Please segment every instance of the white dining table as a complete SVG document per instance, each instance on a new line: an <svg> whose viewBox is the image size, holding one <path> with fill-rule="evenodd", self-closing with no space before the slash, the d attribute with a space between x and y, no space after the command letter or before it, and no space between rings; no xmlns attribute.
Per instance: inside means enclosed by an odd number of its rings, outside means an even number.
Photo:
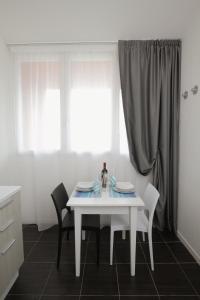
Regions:
<svg viewBox="0 0 200 300"><path fill-rule="evenodd" d="M123 196L122 193L119 198L114 197L110 192L109 188L106 189L102 189L101 194L97 197L86 197L77 196L77 192L75 188L66 205L74 209L75 235L75 258L76 276L79 277L80 275L80 269L81 247L81 225L82 215L85 214L113 215L114 214L129 214L130 230L130 272L131 276L135 276L135 269L136 247L136 235L137 217L137 213L138 209L144 206L143 200L136 194L132 197Z"/></svg>

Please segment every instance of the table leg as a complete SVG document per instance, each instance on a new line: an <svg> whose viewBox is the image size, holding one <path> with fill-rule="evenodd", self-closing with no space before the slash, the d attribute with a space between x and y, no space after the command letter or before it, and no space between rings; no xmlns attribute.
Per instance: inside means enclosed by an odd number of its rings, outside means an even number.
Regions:
<svg viewBox="0 0 200 300"><path fill-rule="evenodd" d="M75 254L76 272L76 276L79 277L80 275L80 266L81 248L81 220L82 216L78 208L76 208L74 209L75 221Z"/></svg>
<svg viewBox="0 0 200 300"><path fill-rule="evenodd" d="M137 207L130 207L129 210L130 229L130 264L131 276L135 276L135 269L136 251L136 238L137 220Z"/></svg>

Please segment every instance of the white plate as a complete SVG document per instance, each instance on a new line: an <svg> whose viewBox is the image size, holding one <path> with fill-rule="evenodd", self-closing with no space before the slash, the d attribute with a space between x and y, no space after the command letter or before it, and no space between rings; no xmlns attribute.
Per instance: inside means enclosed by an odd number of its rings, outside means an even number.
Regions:
<svg viewBox="0 0 200 300"><path fill-rule="evenodd" d="M77 185L77 187L84 189L89 189L93 187L94 183L93 181L88 181L90 182L79 182Z"/></svg>
<svg viewBox="0 0 200 300"><path fill-rule="evenodd" d="M91 181L89 182L79 182L76 187L77 190L82 191L91 191L93 188L94 184L93 180L91 183Z"/></svg>
<svg viewBox="0 0 200 300"><path fill-rule="evenodd" d="M117 190L131 192L129 191L134 191L135 188L133 184L129 182L116 182L116 186L115 186Z"/></svg>
<svg viewBox="0 0 200 300"><path fill-rule="evenodd" d="M82 192L89 192L93 190L93 188L92 188L86 189L88 188L84 189L80 188L81 187L76 187L76 190Z"/></svg>
<svg viewBox="0 0 200 300"><path fill-rule="evenodd" d="M112 188L117 192L125 194L127 193L131 193L135 192L135 189L129 190L122 190L118 189L115 187Z"/></svg>

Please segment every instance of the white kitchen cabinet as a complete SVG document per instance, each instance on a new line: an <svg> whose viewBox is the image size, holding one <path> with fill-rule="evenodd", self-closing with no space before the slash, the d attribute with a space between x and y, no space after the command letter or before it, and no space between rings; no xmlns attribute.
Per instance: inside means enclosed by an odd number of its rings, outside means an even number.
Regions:
<svg viewBox="0 0 200 300"><path fill-rule="evenodd" d="M22 227L21 219L20 198L20 192L21 188L17 186L0 186L0 300L3 300L9 291L16 279L18 275L18 271L24 260L23 248Z"/></svg>

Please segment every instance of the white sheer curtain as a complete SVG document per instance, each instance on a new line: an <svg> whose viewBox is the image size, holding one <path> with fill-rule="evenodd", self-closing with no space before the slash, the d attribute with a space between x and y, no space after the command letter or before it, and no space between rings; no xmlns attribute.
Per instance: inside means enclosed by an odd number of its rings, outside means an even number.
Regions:
<svg viewBox="0 0 200 300"><path fill-rule="evenodd" d="M52 191L58 183L63 182L70 194L77 181L90 180L94 179L99 175L104 161L106 161L110 174L114 174L119 180L129 180L135 183L139 188L145 184L136 174L129 162L122 107L120 97L120 89L116 46L69 46L60 48L54 47L16 48L12 49L14 60L15 80L14 112L16 123L16 153L12 161L17 171L13 173L13 182L22 185L22 211L24 223L37 223L39 230L45 229L56 222L55 210L50 195Z"/></svg>

